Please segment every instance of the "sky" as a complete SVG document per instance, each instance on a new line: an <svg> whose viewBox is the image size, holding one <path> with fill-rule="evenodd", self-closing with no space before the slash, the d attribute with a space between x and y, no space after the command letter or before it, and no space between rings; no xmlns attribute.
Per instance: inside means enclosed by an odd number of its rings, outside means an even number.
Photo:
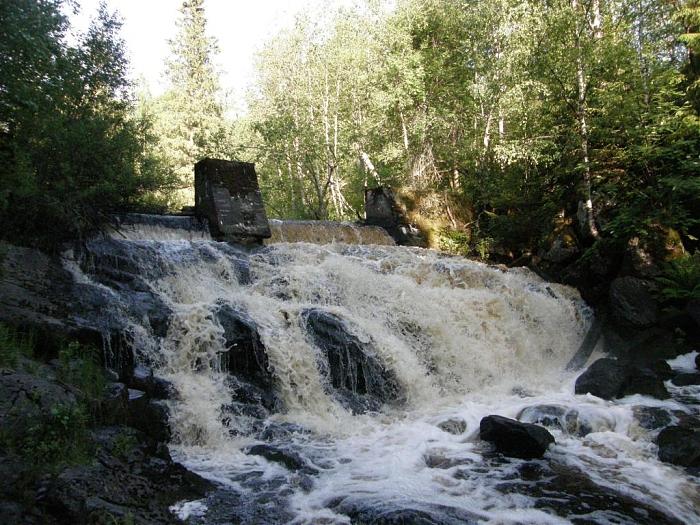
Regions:
<svg viewBox="0 0 700 525"><path fill-rule="evenodd" d="M350 0L207 0L204 4L208 23L208 34L218 40L220 51L216 62L221 75L222 87L230 94L227 98L234 113L245 112L244 98L247 87L253 78L254 54L280 29L293 23L296 14L307 7L319 6L330 7L353 4ZM167 86L164 63L169 54L168 40L176 35L176 21L182 0L106 0L109 9L118 12L124 20L121 35L125 41L131 65L131 75L134 80L144 79L151 93L155 95L162 93ZM81 8L77 15L71 15L72 25L79 30L84 30L97 9L100 0L78 0Z"/></svg>

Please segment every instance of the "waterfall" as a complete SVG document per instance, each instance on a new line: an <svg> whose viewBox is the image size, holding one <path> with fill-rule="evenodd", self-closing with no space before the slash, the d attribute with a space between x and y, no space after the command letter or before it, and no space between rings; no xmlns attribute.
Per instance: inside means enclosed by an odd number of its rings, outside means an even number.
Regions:
<svg viewBox="0 0 700 525"><path fill-rule="evenodd" d="M670 520L691 521L699 514L700 502L686 478L656 461L650 448L651 435L636 424L632 413L642 401L612 406L594 398L573 395L574 373L565 369L592 324L592 313L573 288L546 282L527 269L505 269L423 249L393 246L374 230L345 231L346 225L273 224L274 243L250 250L212 241L192 219L177 219L163 225L130 219L131 232L88 242L84 253L65 263L81 278L109 287L128 309L133 294L149 294L168 314L167 330L157 335L149 315L129 314L136 358L172 384L178 395L169 401L174 455L187 466L221 484L221 495L194 505L209 517L192 523L222 523L232 493L241 511L233 521L245 523L361 523L368 515L404 509L439 517L437 523L463 523L472 521L561 523L587 516L587 510L549 502L541 485L553 477L561 481L561 501L582 487L579 477L599 490L595 520L613 521L622 514L630 521L653 522L659 512ZM551 454L553 466L539 466L528 487L518 485L518 464L494 460L478 439L479 419L491 412L536 422L547 410L569 414L577 431L563 425ZM454 418L465 428L453 435L439 425ZM259 507L273 497L281 502L261 518ZM614 492L625 508L604 509ZM321 244L278 242L312 238ZM368 242L375 244L350 244L339 239ZM664 406L680 410L671 400Z"/></svg>
<svg viewBox="0 0 700 525"><path fill-rule="evenodd" d="M321 244L327 244L336 242L351 244L395 245L394 241L383 228L375 226L366 226L345 222L319 221L287 220L270 220L272 236L265 244L292 242L303 242Z"/></svg>

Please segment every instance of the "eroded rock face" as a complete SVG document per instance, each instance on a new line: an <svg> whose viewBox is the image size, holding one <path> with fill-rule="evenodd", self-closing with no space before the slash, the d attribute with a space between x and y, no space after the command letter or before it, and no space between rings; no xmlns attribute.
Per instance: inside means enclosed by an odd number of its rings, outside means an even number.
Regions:
<svg viewBox="0 0 700 525"><path fill-rule="evenodd" d="M480 423L480 436L482 440L493 443L497 451L507 456L525 459L530 459L542 457L549 446L555 442L554 437L545 429L537 425L526 423L496 415L491 415L482 419Z"/></svg>
<svg viewBox="0 0 700 525"><path fill-rule="evenodd" d="M630 276L617 278L610 284L609 299L613 318L624 325L635 327L647 327L656 323L658 319L658 304L650 292L650 282Z"/></svg>
<svg viewBox="0 0 700 525"><path fill-rule="evenodd" d="M383 403L399 402L401 395L401 390L397 380L392 371L384 367L374 354L370 343L363 342L350 333L343 320L333 314L317 309L309 309L302 313L302 320L315 345L323 352L318 364L321 372L327 378L327 385L333 396L345 407L356 413L379 410Z"/></svg>
<svg viewBox="0 0 700 525"><path fill-rule="evenodd" d="M64 523L99 523L110 518L126 520L129 515L135 524L170 524L179 522L167 509L178 500L200 498L211 488L211 484L172 461L166 447L158 446L138 431L127 427L108 427L95 432L94 439L97 446L97 461L92 464L65 469L56 478L47 480L41 488L41 505L49 509L52 516L60 516Z"/></svg>
<svg viewBox="0 0 700 525"><path fill-rule="evenodd" d="M20 435L39 418L47 417L55 406L75 406L77 401L76 395L68 388L30 374L3 369L0 373L0 428Z"/></svg>
<svg viewBox="0 0 700 525"><path fill-rule="evenodd" d="M254 322L245 314L227 303L219 302L215 310L215 315L224 330L226 351L222 356L222 367L239 378L265 388L273 388L273 376L265 350Z"/></svg>

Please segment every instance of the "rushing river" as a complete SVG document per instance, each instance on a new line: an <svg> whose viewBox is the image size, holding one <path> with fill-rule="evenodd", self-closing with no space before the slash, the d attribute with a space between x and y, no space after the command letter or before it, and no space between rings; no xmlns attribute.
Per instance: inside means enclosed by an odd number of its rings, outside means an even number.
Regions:
<svg viewBox="0 0 700 525"><path fill-rule="evenodd" d="M524 268L507 270L426 250L391 246L375 229L367 233L376 244L347 244L348 230L325 239L326 244L276 243L248 251L212 241L198 226L184 219L168 224L127 225L114 238L98 241L89 249L115 261L128 260L143 289L158 298L172 313L167 333L157 338L146 323L133 323L130 335L140 359L173 385L177 393L170 403L173 455L190 469L218 483L220 488L206 500L181 503L173 510L190 523L400 524L513 523L700 523L699 479L656 459L654 419L675 420L700 413L699 387L669 387L675 397L665 402L636 395L612 402L573 394L577 371L565 371L592 322L592 313L572 288L545 282ZM479 421L490 413L548 425L557 442L542 460L506 459L494 453L490 445L479 440ZM222 310L233 312L254 330L265 355L263 361L273 395L231 378ZM360 349L364 365L353 365L351 354L334 364L319 336L340 326L353 348ZM82 260L82 268L66 263L83 279L93 279L94 267ZM277 240L300 236L300 223L287 233L276 223ZM672 362L676 368L691 367L693 354ZM258 445L265 445L268 456L249 453ZM320 232L313 231L316 242L325 242ZM360 242L364 233L351 232Z"/></svg>

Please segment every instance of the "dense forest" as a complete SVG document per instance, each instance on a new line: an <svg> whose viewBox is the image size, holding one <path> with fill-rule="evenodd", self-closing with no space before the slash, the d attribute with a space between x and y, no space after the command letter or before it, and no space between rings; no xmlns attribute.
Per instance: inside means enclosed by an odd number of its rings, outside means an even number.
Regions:
<svg viewBox="0 0 700 525"><path fill-rule="evenodd" d="M624 244L634 239L682 243L687 254L697 245L700 210L700 57L700 4L695 0L401 0L390 8L381 1L360 2L354 9L308 11L268 42L258 55L256 83L250 89L246 117L229 119L217 68L217 42L207 34L205 1L195 0L182 4L166 70L170 88L158 97L129 83L119 19L103 5L90 30L69 44L67 11L74 4L58 0L15 0L0 7L0 116L2 179L0 186L0 211L5 239L48 244L94 231L112 211L128 209L174 210L191 203L192 164L202 157L211 156L256 162L269 215L284 218L355 220L363 217L363 189L380 185L393 186L412 221L424 231L431 247L511 261L557 245L578 252L603 243Z"/></svg>

